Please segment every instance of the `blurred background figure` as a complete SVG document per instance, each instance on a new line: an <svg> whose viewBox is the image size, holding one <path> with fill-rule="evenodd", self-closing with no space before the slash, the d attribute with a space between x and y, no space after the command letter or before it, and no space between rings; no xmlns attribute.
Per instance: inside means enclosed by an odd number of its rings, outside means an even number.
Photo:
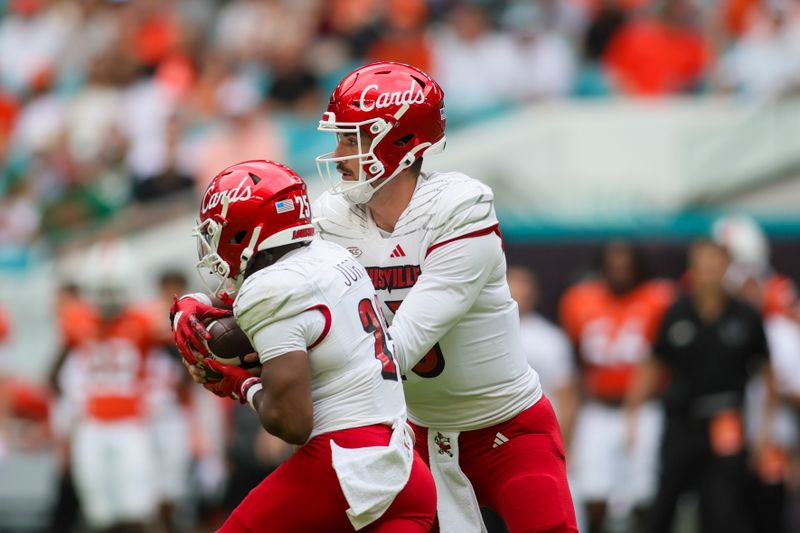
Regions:
<svg viewBox="0 0 800 533"><path fill-rule="evenodd" d="M653 349L654 356L641 363L634 388L628 397L628 414L634 439L641 438L637 428L633 428L641 403L656 390L661 368L670 370L670 383L663 396L666 421L661 448L661 464L658 492L649 517L649 530L655 532L671 532L677 503L684 492L695 488L699 497L699 524L702 531L753 532L753 523L747 493L747 459L751 451L757 457L770 448L772 419L774 414L774 386L767 343L760 314L748 304L726 294L724 278L729 265L729 255L724 247L708 239L700 239L689 247L685 293L667 310ZM767 392L753 449L749 449L745 438L744 415L745 388L749 375L762 372Z"/></svg>
<svg viewBox="0 0 800 533"><path fill-rule="evenodd" d="M671 301L672 291L669 282L650 280L641 249L628 241L612 241L604 245L600 253L598 279L581 282L567 289L560 302L561 323L574 344L580 363L581 390L585 399L580 408L574 433L571 453L573 478L577 493L585 504L589 533L602 532L609 513L619 520L632 512L631 531L643 531L643 515L654 494L657 465L657 449L662 421L661 409L652 402L642 407L637 420L637 439L629 443L622 404L632 385L636 365L648 356L663 313Z"/></svg>
<svg viewBox="0 0 800 533"><path fill-rule="evenodd" d="M86 294L87 305L81 318L84 322L59 371L59 386L63 402L58 421L68 442L70 469L83 516L91 529L98 531L142 531L155 514L159 496L156 487L158 476L165 475L157 471L155 453L148 424L147 400L152 392L147 381L147 359L156 342L152 315L145 310L134 306L131 297L134 263L130 252L120 241L109 240L99 242L87 252L81 271L81 288Z"/></svg>
<svg viewBox="0 0 800 533"><path fill-rule="evenodd" d="M568 453L571 448L572 434L575 418L580 400L578 377L573 347L569 339L558 326L540 314L537 310L540 287L534 270L518 265L508 267L507 277L512 298L516 301L519 308L521 335L524 344L523 348L530 366L536 370L539 376L543 391L551 402L560 426L565 449ZM576 509L579 530L584 520L580 509ZM574 499L579 497L575 489L571 487ZM488 523L486 513L483 519Z"/></svg>
<svg viewBox="0 0 800 533"><path fill-rule="evenodd" d="M604 55L604 62L610 72L614 84L623 92L634 95L651 96L697 92L701 90L713 52L708 38L703 32L700 7L692 0L667 0L659 3L650 3L650 13L632 18L624 24L609 43Z"/></svg>
<svg viewBox="0 0 800 533"><path fill-rule="evenodd" d="M164 532L178 532L186 529L185 512L180 517L181 503L185 509L190 490L191 443L190 432L190 390L191 382L180 361L180 357L174 344L168 320L160 320L169 316L169 310L175 296L187 293L188 281L183 271L163 271L158 278L158 298L150 304L150 314L153 319L154 343L147 355L145 376L148 392L146 398L149 423L152 434L156 471L155 488L159 497L158 515Z"/></svg>
<svg viewBox="0 0 800 533"><path fill-rule="evenodd" d="M715 241L726 248L731 256L731 263L726 272L726 288L734 295L749 303L762 314L770 356L770 364L780 402L771 428L769 448L761 450L751 465L753 486L751 493L755 531L794 531L798 524L787 511L789 502L797 497L796 480L791 467L798 454L799 434L798 399L800 392L800 326L797 313L798 302L796 285L786 275L776 272L770 263L768 240L759 226L752 218L743 215L720 217L712 227L712 235ZM768 387L761 376L757 376L748 383L746 399L746 417L748 441L752 447L758 445L759 420L768 399ZM793 494L786 492L794 488Z"/></svg>
<svg viewBox="0 0 800 533"><path fill-rule="evenodd" d="M552 403L560 424L565 447L569 451L574 420L579 400L578 379L572 346L568 338L560 328L537 312L539 292L538 281L533 271L521 266L510 266L507 275L512 297L518 304L525 352L531 367L537 370L545 393Z"/></svg>
<svg viewBox="0 0 800 533"><path fill-rule="evenodd" d="M55 302L55 309L58 328L57 354L48 371L48 383L51 394L53 415L51 419L54 441L53 445L57 463L56 482L56 496L50 521L50 528L60 528L67 532L72 531L77 527L80 520L80 506L74 483L70 444L71 418L70 408L62 383L62 370L69 354L93 334L92 318L96 312L88 301L81 298L77 283L63 279L58 287Z"/></svg>

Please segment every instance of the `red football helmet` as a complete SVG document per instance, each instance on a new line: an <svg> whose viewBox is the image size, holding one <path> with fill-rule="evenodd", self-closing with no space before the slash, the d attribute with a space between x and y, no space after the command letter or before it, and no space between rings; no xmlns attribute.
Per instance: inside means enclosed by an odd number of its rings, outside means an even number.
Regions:
<svg viewBox="0 0 800 533"><path fill-rule="evenodd" d="M314 229L311 223L310 203L307 197L305 182L290 168L275 162L260 160L253 160L240 163L226 168L211 181L202 199L198 224L192 232L198 240L199 268L207 268L221 281L213 293L217 294L230 279L236 289L242 284L243 274L248 262L257 252L293 243L308 241L314 237Z"/></svg>
<svg viewBox="0 0 800 533"><path fill-rule="evenodd" d="M344 194L352 203L362 204L367 202L377 190L423 155L438 153L444 149L446 117L443 90L432 78L417 68L400 63L384 61L368 65L355 70L344 78L333 92L318 129L338 134L356 134L358 151L356 155L335 157L331 151L316 158L322 180L334 182L331 176L337 162L357 158L360 162L358 181L340 181L332 187L332 192ZM367 152L361 152L361 140L363 136L372 139ZM373 187L371 183L383 178L381 185Z"/></svg>

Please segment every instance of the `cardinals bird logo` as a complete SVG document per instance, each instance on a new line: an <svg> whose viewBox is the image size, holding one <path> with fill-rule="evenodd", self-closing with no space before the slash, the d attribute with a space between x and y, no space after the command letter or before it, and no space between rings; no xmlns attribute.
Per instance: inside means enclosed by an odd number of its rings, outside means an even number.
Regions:
<svg viewBox="0 0 800 533"><path fill-rule="evenodd" d="M453 457L451 449L450 438L444 436L439 432L437 432L434 441L438 448L438 452L441 456L447 454L448 456Z"/></svg>

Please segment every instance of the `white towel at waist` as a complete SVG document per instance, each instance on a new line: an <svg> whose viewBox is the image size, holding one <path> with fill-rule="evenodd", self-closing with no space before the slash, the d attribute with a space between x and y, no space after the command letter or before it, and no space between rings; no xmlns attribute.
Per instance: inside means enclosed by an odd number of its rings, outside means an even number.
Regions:
<svg viewBox="0 0 800 533"><path fill-rule="evenodd" d="M409 480L414 456L413 448L415 435L404 419L395 422L392 427L392 435L388 446L381 446L357 448L342 448L331 439L332 463L345 497L350 507L347 511L348 517L354 528L358 530L370 524L382 516Z"/></svg>
<svg viewBox="0 0 800 533"><path fill-rule="evenodd" d="M430 468L434 478L437 492L437 511L441 533L487 533L482 519L478 502L471 484L461 469L459 463L459 432L440 431L428 428L428 447L430 462Z"/></svg>

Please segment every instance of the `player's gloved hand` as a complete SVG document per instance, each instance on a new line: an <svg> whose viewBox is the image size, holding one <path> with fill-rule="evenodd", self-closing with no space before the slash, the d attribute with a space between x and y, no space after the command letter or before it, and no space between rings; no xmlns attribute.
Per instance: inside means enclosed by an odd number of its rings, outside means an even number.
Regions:
<svg viewBox="0 0 800 533"><path fill-rule="evenodd" d="M171 327L176 344L185 361L193 366L198 363L194 351L205 357L209 355L205 341L212 337L201 321L207 318L220 318L232 315L232 311L214 307L209 297L202 293L192 293L179 298L176 296L170 311Z"/></svg>
<svg viewBox="0 0 800 533"><path fill-rule="evenodd" d="M204 364L205 359L197 364L195 365L190 364L184 359L182 359L182 363L187 369L193 381L198 384L203 384L208 381L217 379L209 375ZM243 360L246 364L258 362L259 357L257 353L254 353L243 356ZM254 376L260 376L261 370L260 366L248 366L246 371Z"/></svg>
<svg viewBox="0 0 800 533"><path fill-rule="evenodd" d="M221 379L213 381L208 381L202 385L208 390L219 396L232 398L237 400L243 404L247 402L247 392L251 387L261 383L261 379L252 375L246 370L237 366L224 364L212 358L206 358L203 363L208 369L223 377Z"/></svg>

